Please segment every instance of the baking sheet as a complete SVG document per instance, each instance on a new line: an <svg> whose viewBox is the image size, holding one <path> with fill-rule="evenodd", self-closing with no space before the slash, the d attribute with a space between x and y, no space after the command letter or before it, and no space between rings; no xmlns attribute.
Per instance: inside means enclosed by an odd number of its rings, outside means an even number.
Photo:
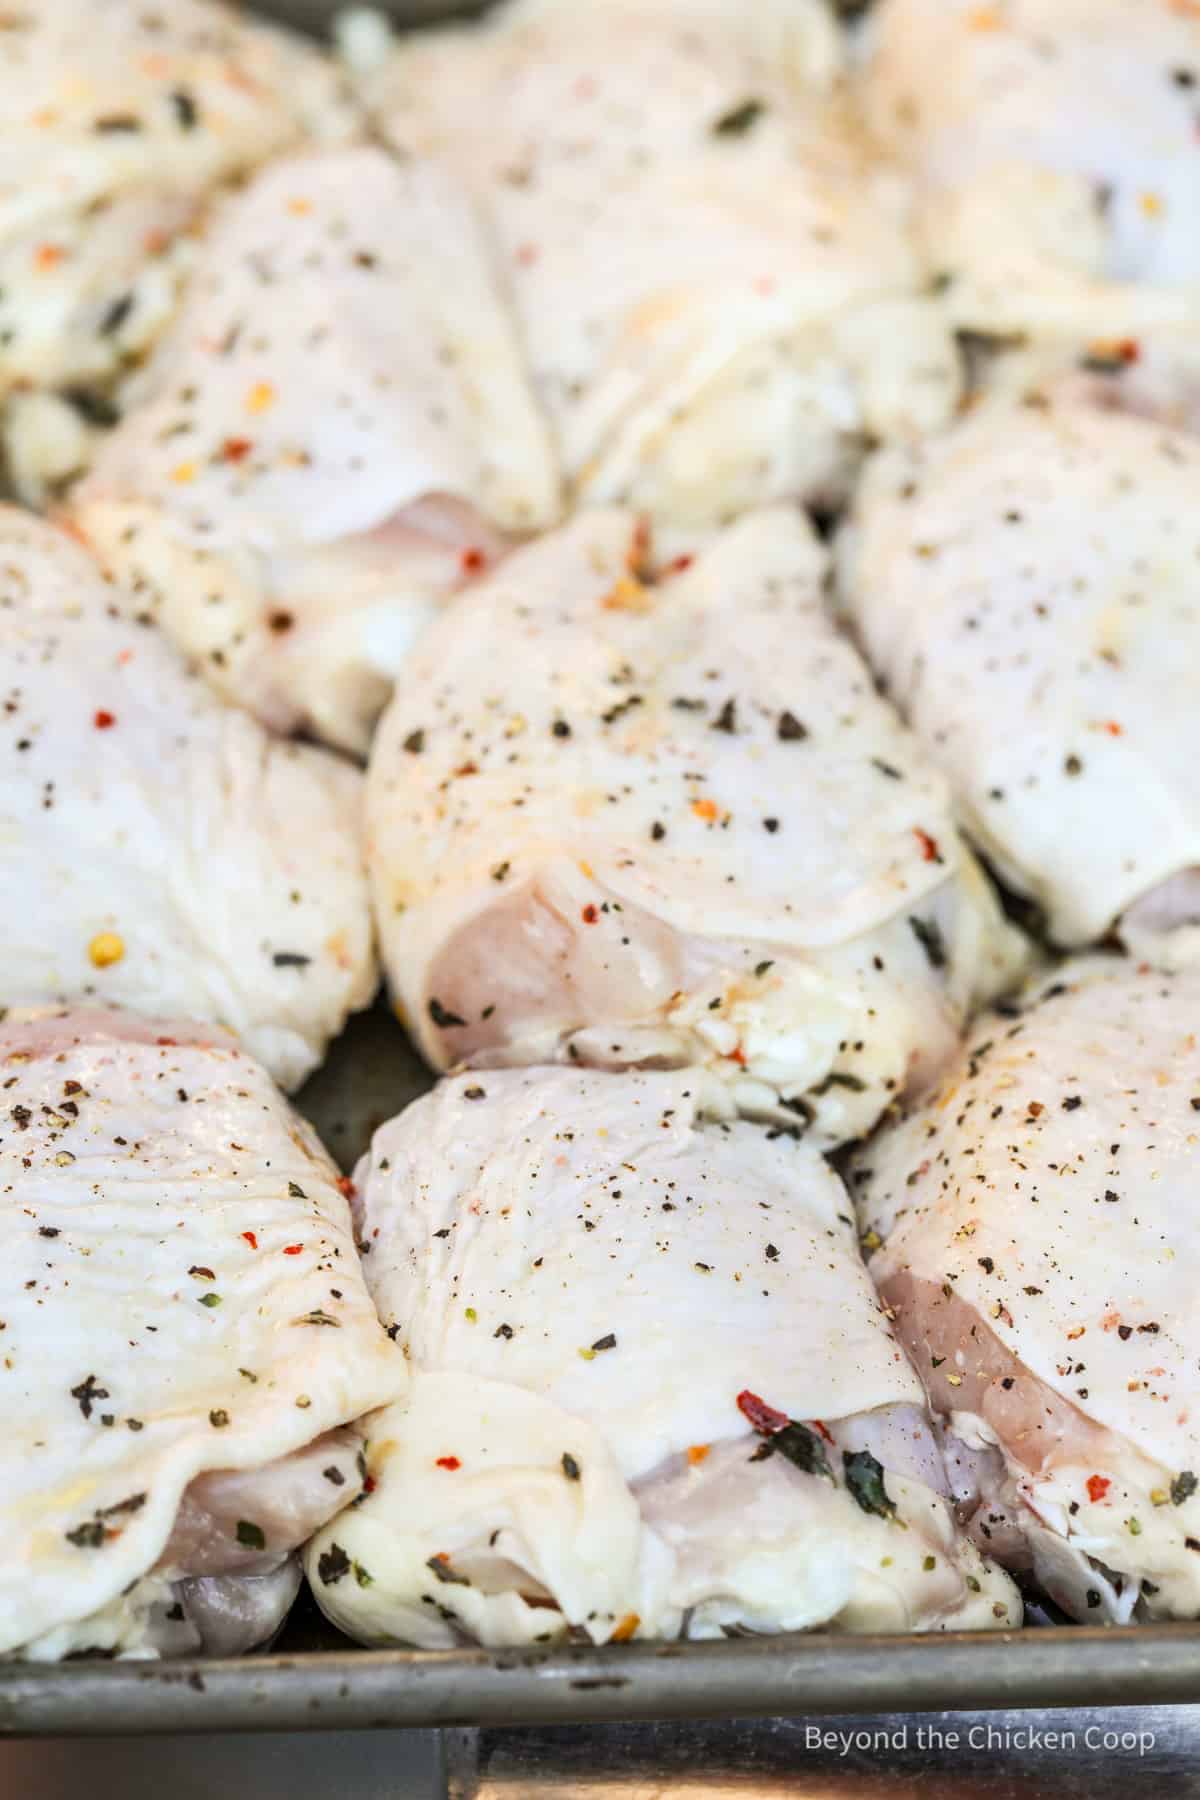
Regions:
<svg viewBox="0 0 1200 1800"><path fill-rule="evenodd" d="M1022 1632L874 1638L808 1634L715 1642L552 1647L504 1651L366 1652L341 1639L305 1594L272 1654L230 1661L153 1663L82 1661L53 1665L0 1663L0 1734L88 1735L486 1725L853 1714L881 1714L1200 1702L1200 1624L1124 1628L1036 1627ZM382 999L352 1023L296 1100L345 1170L350 1170L374 1128L430 1085L431 1078ZM324 31L338 7L327 0L264 0L259 9L313 31ZM456 0L398 0L381 8L406 25L482 9Z"/></svg>

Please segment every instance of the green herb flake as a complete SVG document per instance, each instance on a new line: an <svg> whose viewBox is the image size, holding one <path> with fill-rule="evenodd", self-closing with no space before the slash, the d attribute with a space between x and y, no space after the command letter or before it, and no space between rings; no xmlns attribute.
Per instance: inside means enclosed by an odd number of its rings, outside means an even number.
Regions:
<svg viewBox="0 0 1200 1800"><path fill-rule="evenodd" d="M896 1504L887 1493L884 1482L882 1465L868 1450L843 1453L843 1465L847 1488L859 1507L865 1512L887 1518L896 1518Z"/></svg>
<svg viewBox="0 0 1200 1800"><path fill-rule="evenodd" d="M711 135L719 137L743 137L753 128L765 111L764 103L760 99L749 97L718 117L711 127Z"/></svg>

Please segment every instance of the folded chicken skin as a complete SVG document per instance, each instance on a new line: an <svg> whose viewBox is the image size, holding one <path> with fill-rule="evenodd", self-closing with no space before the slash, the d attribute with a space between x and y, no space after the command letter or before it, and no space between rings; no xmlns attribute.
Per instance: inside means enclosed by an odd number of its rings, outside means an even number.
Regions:
<svg viewBox="0 0 1200 1800"><path fill-rule="evenodd" d="M161 637L136 600L105 581L93 561L69 536L27 514L0 507L0 696L4 728L0 754L0 1003L93 1002L218 1022L230 1028L283 1084L298 1085L353 1010L370 1000L376 978L360 825L361 776L342 760L312 747L276 742L252 719L216 699Z"/></svg>
<svg viewBox="0 0 1200 1800"><path fill-rule="evenodd" d="M1145 418L1095 405L1095 395L1051 393L1038 405L989 404L952 431L912 452L886 451L869 465L842 543L841 590L873 664L925 749L951 780L963 824L1013 889L1039 905L1052 938L1065 947L1086 946L1116 927L1130 947L1161 962L1192 958L1200 941L1200 809L1193 776L1200 751L1200 535L1194 522L1200 439Z"/></svg>
<svg viewBox="0 0 1200 1800"><path fill-rule="evenodd" d="M639 573L647 547L636 518L616 509L584 515L517 554L447 608L421 640L376 737L368 773L368 853L384 958L393 991L424 1052L436 1066L562 1060L614 1066L702 1064L722 1074L740 1110L779 1119L830 1144L868 1130L893 1095L951 1055L970 1005L1002 987L1019 962L1019 945L952 824L945 784L875 691L862 661L821 610L827 558L800 514L781 508L747 517L686 566L650 583Z"/></svg>
<svg viewBox="0 0 1200 1800"><path fill-rule="evenodd" d="M1195 178L1196 86L1200 79L1200 12L1187 0L1001 0L881 0L869 16L860 95L868 121L882 143L908 163L924 189L920 215L924 250L943 283L945 304L959 326L984 333L1019 333L1066 350L1086 343L1163 337L1193 374L1200 368L1194 342L1200 311L1200 186Z"/></svg>
<svg viewBox="0 0 1200 1800"><path fill-rule="evenodd" d="M73 470L87 450L87 420L107 411L101 399L129 361L142 353L168 319L190 257L184 234L209 193L304 134L343 138L357 123L335 69L312 46L209 0L91 0L39 0L6 13L0 36L0 404L9 403L0 423L18 481L30 496Z"/></svg>
<svg viewBox="0 0 1200 1800"><path fill-rule="evenodd" d="M1200 975L1162 975L1117 958L1065 964L1025 1005L984 1019L942 1086L857 1153L854 1185L876 1286L949 1434L948 1458L973 1537L1004 1562L1029 1569L1068 1614L1089 1622L1200 1616L1200 1456L1194 1274L1198 1252L1194 1191L1200 1143L1200 1064L1196 1036Z"/></svg>
<svg viewBox="0 0 1200 1800"><path fill-rule="evenodd" d="M402 163L375 146L312 153L272 164L212 220L178 319L125 394L126 417L100 448L91 473L71 496L72 516L97 550L215 685L278 730L304 729L360 753L418 627L442 599L503 553L510 535L545 527L558 512L558 480L552 444L529 384L516 327L483 223L455 177L421 163Z"/></svg>
<svg viewBox="0 0 1200 1800"><path fill-rule="evenodd" d="M575 503L627 503L648 509L679 550L746 507L798 495L827 505L845 490L866 439L935 427L953 408L960 378L949 330L908 233L908 191L848 115L835 88L840 52L828 9L794 0L606 1L583 8L556 0L522 0L473 25L405 38L360 84L374 126L401 150L447 162L469 182L493 226L511 279L538 392L553 422Z"/></svg>
<svg viewBox="0 0 1200 1800"><path fill-rule="evenodd" d="M410 1358L411 1393L372 1422L366 1453L370 1493L317 1534L305 1558L318 1603L341 1628L367 1643L533 1643L572 1634L593 1640L811 1628L924 1630L1020 1623L1020 1607L1008 1582L955 1533L944 1470L911 1372L864 1274L843 1186L818 1153L783 1133L733 1119L723 1084L697 1072L603 1073L544 1068L453 1077L381 1129L354 1177L366 1277L385 1325Z"/></svg>
<svg viewBox="0 0 1200 1800"><path fill-rule="evenodd" d="M0 1651L46 1660L86 1650L134 1656L247 1649L276 1629L297 1587L296 1547L362 1488L361 1440L352 1423L406 1391L406 1364L382 1331L362 1278L348 1209L333 1164L260 1067L219 1030L96 1010L11 1015L0 1027L0 1299L4 1352L0 1367Z"/></svg>

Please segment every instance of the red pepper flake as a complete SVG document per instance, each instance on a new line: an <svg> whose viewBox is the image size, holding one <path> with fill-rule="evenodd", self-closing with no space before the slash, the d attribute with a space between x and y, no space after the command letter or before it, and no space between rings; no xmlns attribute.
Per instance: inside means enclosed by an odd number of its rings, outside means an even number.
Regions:
<svg viewBox="0 0 1200 1800"><path fill-rule="evenodd" d="M339 1191L346 1200L354 1200L357 1196L357 1189L353 1180L349 1177L343 1175L337 1179L336 1185Z"/></svg>
<svg viewBox="0 0 1200 1800"><path fill-rule="evenodd" d="M93 725L98 730L104 730L112 728L116 722L116 716L111 712L104 709L99 709L94 714Z"/></svg>
<svg viewBox="0 0 1200 1800"><path fill-rule="evenodd" d="M822 1420L816 1419L812 1422L814 1427L820 1435L827 1442L832 1445L835 1441L832 1435Z"/></svg>
<svg viewBox="0 0 1200 1800"><path fill-rule="evenodd" d="M1110 1479L1093 1473L1088 1479L1086 1485L1089 1500L1093 1503L1097 1503L1105 1497L1111 1485Z"/></svg>
<svg viewBox="0 0 1200 1800"><path fill-rule="evenodd" d="M485 552L477 547L469 547L461 552L460 563L463 572L473 574L482 571L487 565L487 557Z"/></svg>
<svg viewBox="0 0 1200 1800"><path fill-rule="evenodd" d="M43 243L36 248L33 259L36 267L43 272L53 269L61 262L65 253L62 247L53 243Z"/></svg>
<svg viewBox="0 0 1200 1800"><path fill-rule="evenodd" d="M728 1053L727 1060L731 1060L743 1067L746 1066L746 1060L745 1052L739 1043L732 1052Z"/></svg>
<svg viewBox="0 0 1200 1800"><path fill-rule="evenodd" d="M1123 728L1118 722L1110 721L1105 722L1104 729L1111 737L1118 737L1123 735Z"/></svg>
<svg viewBox="0 0 1200 1800"><path fill-rule="evenodd" d="M363 1493L368 1495L374 1492L378 1484L375 1478L369 1474L364 1478L362 1489Z"/></svg>
<svg viewBox="0 0 1200 1800"><path fill-rule="evenodd" d="M1030 1101L1028 1104L1028 1113L1030 1117L1035 1119L1041 1116L1045 1109L1044 1104L1036 1101Z"/></svg>
<svg viewBox="0 0 1200 1800"><path fill-rule="evenodd" d="M240 463L250 454L253 448L253 441L244 437L229 437L224 440L222 448L222 459L227 462Z"/></svg>
<svg viewBox="0 0 1200 1800"><path fill-rule="evenodd" d="M258 1249L258 1244L256 1234L252 1231L247 1230L241 1233L242 1238L249 1244L252 1249Z"/></svg>
<svg viewBox="0 0 1200 1800"><path fill-rule="evenodd" d="M458 1470L461 1466L460 1458L451 1455L436 1458L436 1466L451 1471ZM449 1560L444 1554L435 1560Z"/></svg>
<svg viewBox="0 0 1200 1800"><path fill-rule="evenodd" d="M298 1243L293 1245L285 1246L282 1253L286 1255L292 1256L300 1254L304 1248L303 1244Z"/></svg>
<svg viewBox="0 0 1200 1800"><path fill-rule="evenodd" d="M530 266L537 261L540 253L537 245L526 243L517 248L515 259L518 264L526 267Z"/></svg>
<svg viewBox="0 0 1200 1800"><path fill-rule="evenodd" d="M790 1423L787 1415L770 1406L750 1390L742 1390L736 1397L737 1407L755 1431L763 1435L772 1435L784 1429Z"/></svg>
<svg viewBox="0 0 1200 1800"><path fill-rule="evenodd" d="M914 828L914 834L920 847L923 859L928 862L942 862L937 840L920 828Z"/></svg>
<svg viewBox="0 0 1200 1800"><path fill-rule="evenodd" d="M164 1036L160 1036L155 1039L156 1046L167 1047L175 1047L178 1041L172 1037Z"/></svg>
<svg viewBox="0 0 1200 1800"><path fill-rule="evenodd" d="M683 553L672 559L668 564L666 570L667 575L684 572L691 567L694 561L694 556L690 553Z"/></svg>
<svg viewBox="0 0 1200 1800"><path fill-rule="evenodd" d="M599 912L597 906L593 903L589 903L582 910L582 918L585 923L594 924L598 922L599 916Z"/></svg>

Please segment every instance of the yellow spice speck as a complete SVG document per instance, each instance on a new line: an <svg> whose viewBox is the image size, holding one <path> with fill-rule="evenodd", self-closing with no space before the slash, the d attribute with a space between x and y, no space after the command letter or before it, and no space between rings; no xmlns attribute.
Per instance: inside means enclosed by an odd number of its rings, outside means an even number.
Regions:
<svg viewBox="0 0 1200 1800"><path fill-rule="evenodd" d="M89 959L95 967L102 968L110 966L120 961L125 953L125 945L123 940L116 932L105 932L97 933L90 942L88 948Z"/></svg>

